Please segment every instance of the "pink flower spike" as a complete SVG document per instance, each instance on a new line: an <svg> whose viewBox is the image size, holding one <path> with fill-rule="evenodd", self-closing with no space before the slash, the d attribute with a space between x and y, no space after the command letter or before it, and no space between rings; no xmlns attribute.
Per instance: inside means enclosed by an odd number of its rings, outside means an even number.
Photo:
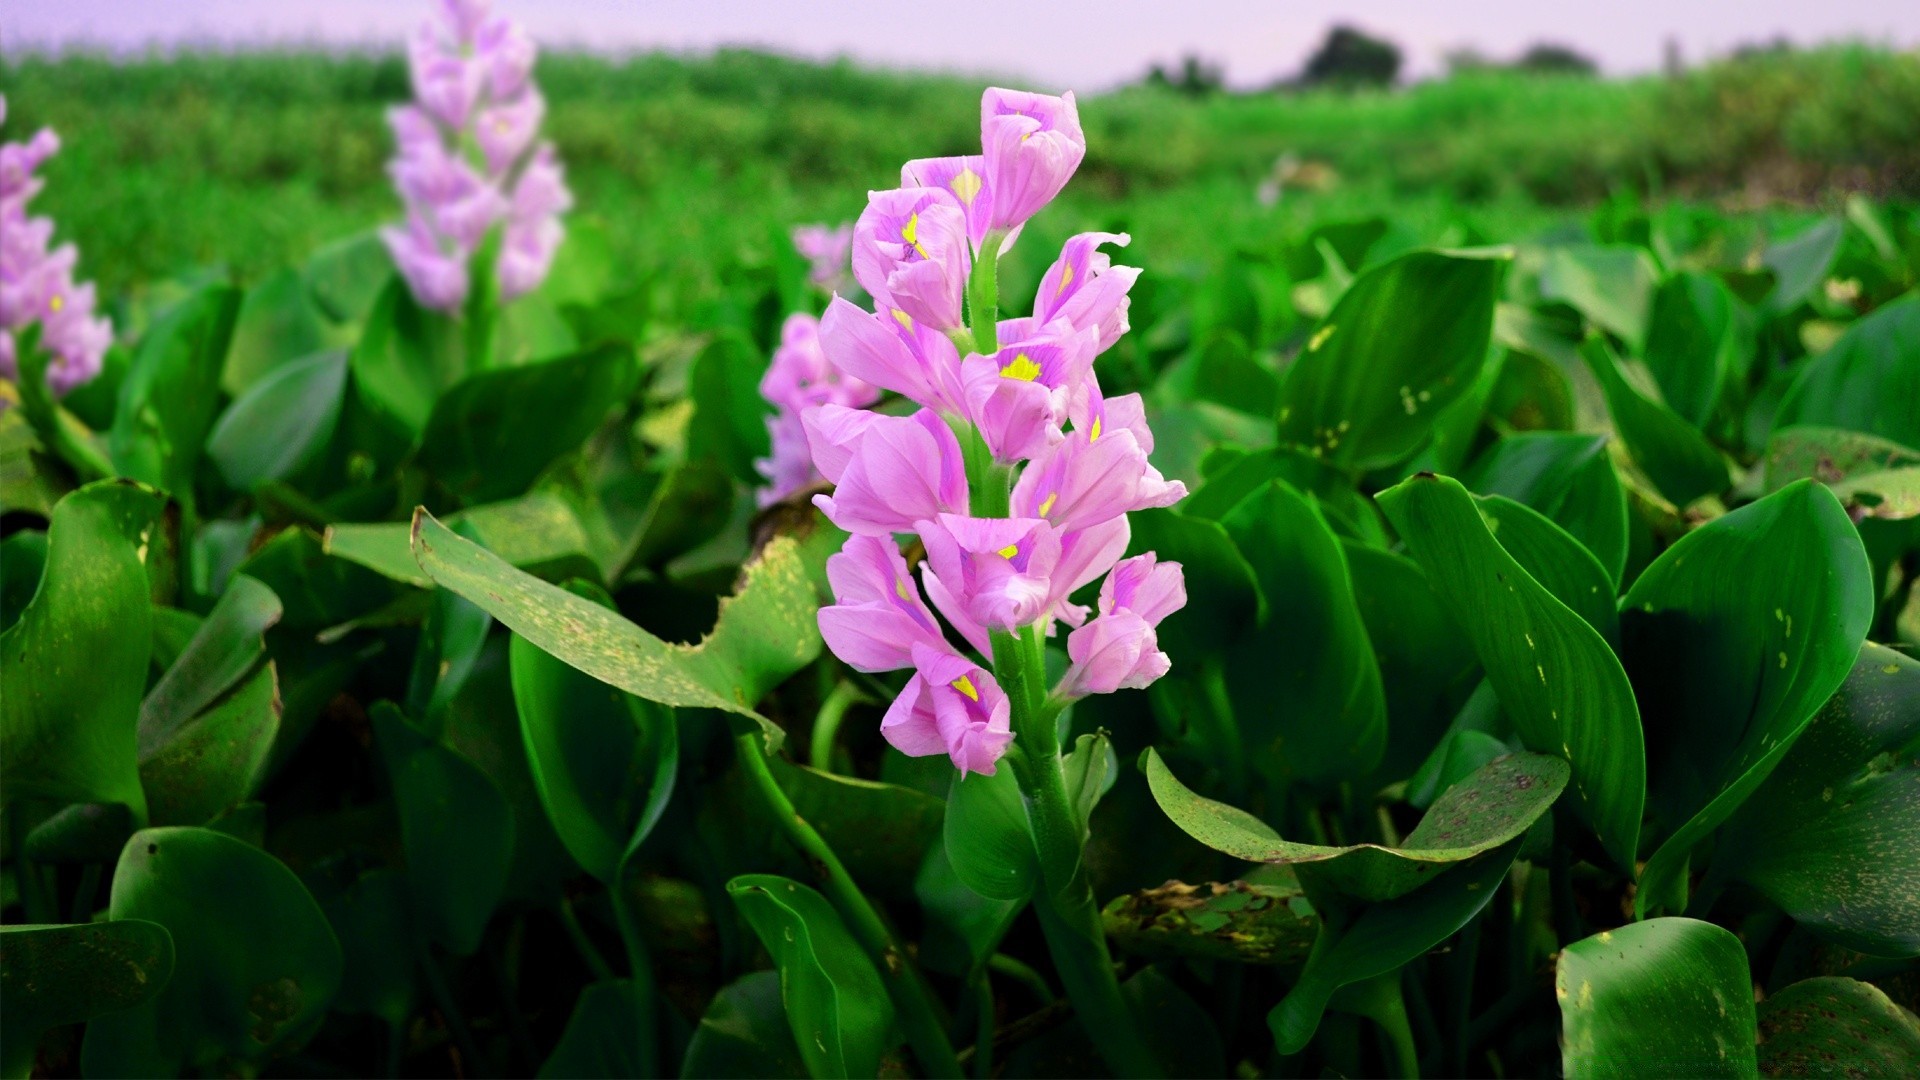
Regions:
<svg viewBox="0 0 1920 1080"><path fill-rule="evenodd" d="M792 231L791 238L797 252L810 263L809 280L818 287L836 291L848 281L854 230L852 222L836 227L831 227L821 224L798 226Z"/></svg>
<svg viewBox="0 0 1920 1080"><path fill-rule="evenodd" d="M901 188L932 188L944 190L951 194L964 209L967 225L967 235L976 247L982 242L988 229L991 215L992 193L985 183L985 158L979 155L917 159L906 163L901 170Z"/></svg>
<svg viewBox="0 0 1920 1080"><path fill-rule="evenodd" d="M857 670L879 672L913 666L912 649L921 645L950 652L939 626L921 598L897 546L891 538L855 535L827 563L827 572L837 603L819 610L817 623L833 654Z"/></svg>
<svg viewBox="0 0 1920 1080"><path fill-rule="evenodd" d="M1092 694L1111 693L1123 688L1142 689L1170 671L1170 659L1158 647L1154 626L1138 615L1125 610L1099 617L1069 634L1068 653L1072 664L1056 691L1059 696L1070 699Z"/></svg>
<svg viewBox="0 0 1920 1080"><path fill-rule="evenodd" d="M1036 456L1061 440L1061 426L1087 391L1095 341L1093 332L1073 333L1064 323L1051 325L1033 340L1010 343L991 356L971 356L960 366L969 419L978 427L996 461L1008 464Z"/></svg>
<svg viewBox="0 0 1920 1080"><path fill-rule="evenodd" d="M1104 352L1128 332L1129 291L1141 272L1137 267L1112 266L1110 257L1096 249L1104 243L1125 246L1131 241L1129 235L1092 232L1075 235L1064 244L1061 256L1044 275L1037 292L1033 309L1035 320L1043 324L1061 318L1078 330L1094 328L1098 336L1097 352Z"/></svg>
<svg viewBox="0 0 1920 1080"><path fill-rule="evenodd" d="M1117 562L1100 589L1099 610L1104 615L1123 610L1133 612L1156 626L1169 615L1185 606L1187 599L1182 565L1177 562L1159 562L1156 554L1150 552Z"/></svg>
<svg viewBox="0 0 1920 1080"><path fill-rule="evenodd" d="M907 188L870 192L868 206L856 222L852 250L853 273L856 279L879 304L900 310L918 322L944 332L963 324L963 298L971 262L964 211L952 194L936 188Z"/></svg>
<svg viewBox="0 0 1920 1080"><path fill-rule="evenodd" d="M835 494L815 496L814 503L839 527L850 532L877 535L911 531L918 520L964 510L968 504L968 488L959 441L940 415L926 408L907 418L853 411L829 404L803 414L818 467L836 483Z"/></svg>
<svg viewBox="0 0 1920 1080"><path fill-rule="evenodd" d="M953 344L939 332L916 325L906 313L875 314L836 296L821 319L821 343L828 359L839 371L882 389L895 391L922 405L957 414L964 413L964 398L959 383L960 358Z"/></svg>
<svg viewBox="0 0 1920 1080"><path fill-rule="evenodd" d="M1045 519L1063 531L1076 531L1138 509L1168 506L1184 498L1187 489L1179 482L1168 483L1150 464L1131 431L1105 431L1095 440L1087 430L1075 430L1065 440L1040 454L1022 472L1012 492L1012 508L1018 514Z"/></svg>
<svg viewBox="0 0 1920 1080"><path fill-rule="evenodd" d="M1084 158L1086 145L1072 92L1058 97L990 87L982 98L982 145L987 185L993 194L990 227L1002 230L1020 226L1058 195Z"/></svg>
<svg viewBox="0 0 1920 1080"><path fill-rule="evenodd" d="M926 550L928 563L961 611L970 619L992 629L1010 630L1037 622L1047 611L1056 582L1055 573L1062 556L1062 537L1041 519L975 518L949 513L915 524Z"/></svg>
<svg viewBox="0 0 1920 1080"><path fill-rule="evenodd" d="M511 98L529 86L530 76L537 57L537 47L520 26L510 19L502 17L489 20L480 28L475 37L476 54L485 71L488 92L495 101L503 101Z"/></svg>
<svg viewBox="0 0 1920 1080"><path fill-rule="evenodd" d="M916 644L913 649L916 672L881 722L881 732L891 745L910 756L930 756L945 752L963 774L994 775L997 763L1014 737L1010 729L1010 703L990 673L959 656Z"/></svg>
<svg viewBox="0 0 1920 1080"><path fill-rule="evenodd" d="M1060 559L1055 569L1046 611L1047 617L1059 619L1076 627L1085 621L1087 609L1070 601L1071 595L1109 571L1124 553L1130 540L1130 523L1124 515L1063 536Z"/></svg>
<svg viewBox="0 0 1920 1080"><path fill-rule="evenodd" d="M498 177L508 171L522 156L531 145L543 120L546 106L543 98L536 89L529 88L526 92L507 102L482 109L475 120L475 135L491 174Z"/></svg>

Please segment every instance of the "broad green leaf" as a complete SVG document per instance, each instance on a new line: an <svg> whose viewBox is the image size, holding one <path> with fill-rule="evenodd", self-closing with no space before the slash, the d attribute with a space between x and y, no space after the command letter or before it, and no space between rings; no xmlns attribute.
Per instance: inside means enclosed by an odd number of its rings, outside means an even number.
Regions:
<svg viewBox="0 0 1920 1080"><path fill-rule="evenodd" d="M1197 795L1175 778L1154 749L1146 750L1142 765L1157 803L1182 830L1209 847L1244 861L1293 865L1312 864L1316 883L1340 895L1370 902L1394 899L1411 891L1456 865L1518 838L1556 802L1568 779L1569 767L1558 757L1529 753L1506 756L1489 763L1442 793L1411 833L1396 847L1368 844L1329 846L1286 841L1259 819L1239 809Z"/></svg>
<svg viewBox="0 0 1920 1080"><path fill-rule="evenodd" d="M1844 429L1876 435L1920 452L1920 295L1911 293L1852 323L1836 343L1806 366L1788 391L1774 420L1775 426L1810 425Z"/></svg>
<svg viewBox="0 0 1920 1080"><path fill-rule="evenodd" d="M1418 564L1402 555L1343 539L1342 548L1353 582L1357 607L1365 624L1380 669L1387 710L1387 746L1380 773L1391 781L1403 778L1424 757L1447 726L1470 685L1478 661L1464 635L1439 603Z"/></svg>
<svg viewBox="0 0 1920 1080"><path fill-rule="evenodd" d="M1703 272L1682 270L1663 282L1653 296L1646 340L1642 358L1660 388L1664 399L1677 414L1696 427L1704 427L1712 416L1726 381L1740 372L1740 344L1735 297L1716 277Z"/></svg>
<svg viewBox="0 0 1920 1080"><path fill-rule="evenodd" d="M342 977L342 952L323 914L296 876L276 858L238 839L201 827L141 830L128 840L114 873L109 914L112 919L146 919L167 928L174 944L174 969L164 991L144 1005L98 1018L87 1027L80 1067L85 1075L174 1075L186 1069L205 1070L226 1058L255 1065L305 1039L319 1026Z"/></svg>
<svg viewBox="0 0 1920 1080"><path fill-rule="evenodd" d="M1730 485L1726 461L1700 431L1652 393L1650 387L1633 385L1604 339L1597 336L1589 338L1581 347L1581 355L1602 386L1615 427L1639 467L1666 498L1683 508L1702 496L1721 493Z"/></svg>
<svg viewBox="0 0 1920 1080"><path fill-rule="evenodd" d="M985 897L963 882L951 864L944 841L930 847L912 885L926 920L920 941L919 958L923 968L957 976L966 976L985 964L1025 904L1025 899L998 900Z"/></svg>
<svg viewBox="0 0 1920 1080"><path fill-rule="evenodd" d="M510 809L497 787L466 757L415 729L390 702L380 702L370 711L375 737L395 798L413 908L424 934L459 956L473 953L502 894L510 865L514 836Z"/></svg>
<svg viewBox="0 0 1920 1080"><path fill-rule="evenodd" d="M1469 638L1523 744L1534 751L1559 755L1571 764L1572 810L1596 835L1620 868L1634 867L1647 776L1639 713L1626 674L1603 636L1536 581L1497 541L1466 490L1448 477L1417 476L1376 497L1448 610Z"/></svg>
<svg viewBox="0 0 1920 1080"><path fill-rule="evenodd" d="M0 759L6 762L5 799L39 798L60 802L121 803L143 818L147 807L138 776L137 723L149 663L151 602L144 558L158 501L149 490L123 482L102 482L71 493L54 508L47 535L47 556L39 587L17 621L0 636L0 730Z"/></svg>
<svg viewBox="0 0 1920 1080"><path fill-rule="evenodd" d="M782 1003L781 975L773 970L748 973L720 990L706 1009L689 1043L681 1072L682 1077L718 1080L753 1080L804 1075L807 1068L800 1055Z"/></svg>
<svg viewBox="0 0 1920 1080"><path fill-rule="evenodd" d="M1807 1077L1834 1076L1887 1078L1910 1077L1920 1073L1920 1023L1873 984L1842 977L1819 977L1795 983L1758 1004L1759 1070L1764 1076Z"/></svg>
<svg viewBox="0 0 1920 1080"><path fill-rule="evenodd" d="M280 269L245 291L237 316L220 386L226 393L238 396L282 366L326 346L328 335L322 312L314 302L302 277L292 268Z"/></svg>
<svg viewBox="0 0 1920 1080"><path fill-rule="evenodd" d="M415 976L418 960L415 949L413 919L405 874L401 870L383 867L364 873L335 893L324 891L325 880L307 879L343 950L343 975L331 1008L340 1012L372 1014L386 1021L390 1030L401 1028L412 1013L417 995Z"/></svg>
<svg viewBox="0 0 1920 1080"><path fill-rule="evenodd" d="M422 568L441 585L465 596L529 642L600 680L641 697L667 705L714 708L759 719L774 744L780 731L752 708L769 690L818 656L820 641L815 621L816 597L792 539L774 539L747 570L739 594L723 603L714 630L697 646L667 643L593 602L514 569L498 556L458 536L422 510L415 513L412 548Z"/></svg>
<svg viewBox="0 0 1920 1080"><path fill-rule="evenodd" d="M672 793L679 757L677 726L670 710L597 681L515 635L510 646L513 691L529 763L544 808L565 846L580 866L605 883L614 881L623 858L651 833ZM594 585L576 581L568 583L569 590L610 609L612 599Z"/></svg>
<svg viewBox="0 0 1920 1080"><path fill-rule="evenodd" d="M1658 271L1646 250L1632 245L1591 245L1555 248L1549 255L1540 277L1541 293L1548 299L1564 301L1582 313L1589 322L1627 341L1636 351L1646 337L1648 317Z"/></svg>
<svg viewBox="0 0 1920 1080"><path fill-rule="evenodd" d="M780 974L781 994L796 1045L811 1077L860 1077L876 1075L881 1056L892 1046L893 1008L878 974L830 904L815 890L775 875L745 875L728 882L728 892L773 959Z"/></svg>
<svg viewBox="0 0 1920 1080"><path fill-rule="evenodd" d="M1227 656L1227 687L1254 767L1272 776L1294 776L1320 784L1363 775L1376 768L1384 752L1386 732L1385 700L1379 668L1355 601L1351 579L1339 542L1312 503L1282 480L1265 484L1225 515L1221 522L1254 571L1263 609L1261 625L1243 635Z"/></svg>
<svg viewBox="0 0 1920 1080"><path fill-rule="evenodd" d="M1409 253L1361 273L1328 314L1282 378L1278 402L1281 439L1309 447L1337 464L1360 470L1389 466L1412 455L1429 439L1433 415L1469 390L1486 359L1497 289L1512 254L1505 250L1447 252L1427 251Z"/></svg>
<svg viewBox="0 0 1920 1080"><path fill-rule="evenodd" d="M422 438L420 463L465 503L484 503L521 494L556 457L578 447L630 393L638 374L630 347L607 345L556 360L475 373L444 391L435 401Z"/></svg>
<svg viewBox="0 0 1920 1080"><path fill-rule="evenodd" d="M1502 547L1543 587L1611 642L1617 639L1618 618L1613 581L1595 556L1570 535L1545 516L1523 504L1501 495L1476 498L1484 519Z"/></svg>
<svg viewBox="0 0 1920 1080"><path fill-rule="evenodd" d="M1011 768L1003 768L990 775L953 773L944 820L944 846L951 869L964 884L984 898L1019 902L1031 895L1039 876L1038 860L1024 802Z"/></svg>
<svg viewBox="0 0 1920 1080"><path fill-rule="evenodd" d="M278 733L281 710L273 664L258 667L226 696L167 732L164 738L150 743L142 732L140 774L149 802L151 822L158 825L204 825L228 809L251 798L263 778Z"/></svg>
<svg viewBox="0 0 1920 1080"><path fill-rule="evenodd" d="M1461 479L1476 494L1507 496L1548 516L1596 556L1613 581L1619 582L1629 553L1626 497L1606 449L1607 436L1566 433L1535 433L1500 438L1470 466Z"/></svg>
<svg viewBox="0 0 1920 1080"><path fill-rule="evenodd" d="M1790 239L1768 245L1762 254L1762 264L1774 274L1775 282L1765 301L1765 306L1772 311L1781 312L1793 308L1809 298L1825 281L1843 239L1844 227L1839 217L1828 217Z"/></svg>
<svg viewBox="0 0 1920 1080"><path fill-rule="evenodd" d="M370 231L332 243L314 254L306 263L304 275L314 300L320 309L336 323L354 322L366 316L390 281L397 280L389 253L378 235Z"/></svg>
<svg viewBox="0 0 1920 1080"><path fill-rule="evenodd" d="M569 569L598 572L599 568L589 558L591 544L578 516L565 497L542 489L507 501L471 507L448 516L444 523L465 533L515 567L546 576ZM410 548L410 528L406 523L332 524L324 535L323 544L327 553L357 563L394 580L430 589L434 582L415 559Z"/></svg>
<svg viewBox="0 0 1920 1080"><path fill-rule="evenodd" d="M1252 570L1219 522L1200 519L1170 508L1141 511L1129 515L1131 555L1154 551L1161 560L1182 563L1188 604L1165 619L1157 633L1162 646L1174 660L1175 672L1184 669L1183 661L1196 662L1227 647L1257 618L1258 598Z"/></svg>
<svg viewBox="0 0 1920 1080"><path fill-rule="evenodd" d="M140 740L143 753L158 747L250 672L267 653L261 636L281 619L282 608L277 596L257 579L238 574L140 705Z"/></svg>
<svg viewBox="0 0 1920 1080"><path fill-rule="evenodd" d="M1393 900L1366 905L1340 927L1325 922L1312 947L1298 982L1268 1014L1267 1023L1280 1054L1299 1053L1311 1040L1332 997L1342 987L1392 973L1447 939L1474 918L1494 895L1512 863L1519 844L1514 842L1470 861L1453 866L1422 887Z"/></svg>
<svg viewBox="0 0 1920 1080"><path fill-rule="evenodd" d="M208 437L206 453L229 486L245 493L264 481L289 479L316 462L334 437L344 401L348 364L345 350L329 350L276 366L249 385L221 415Z"/></svg>
<svg viewBox="0 0 1920 1080"><path fill-rule="evenodd" d="M1115 898L1103 911L1103 926L1117 945L1128 952L1153 960L1197 959L1268 965L1294 965L1304 961L1319 929L1320 921L1298 885L1250 884L1244 881L1191 885L1172 880L1164 885Z"/></svg>
<svg viewBox="0 0 1920 1080"><path fill-rule="evenodd" d="M1868 642L1841 688L1829 699L1776 769L1731 818L1716 845L1713 871L1751 884L1799 922L1848 947L1878 956L1920 956L1920 821L1920 660Z"/></svg>
<svg viewBox="0 0 1920 1080"><path fill-rule="evenodd" d="M1239 332L1220 330L1208 337L1204 345L1167 372L1162 384L1166 391L1182 399L1207 401L1243 413L1270 419L1276 411L1279 380L1271 369L1256 359Z"/></svg>
<svg viewBox="0 0 1920 1080"><path fill-rule="evenodd" d="M194 481L201 450L213 425L220 394L220 378L242 298L239 289L220 284L201 289L176 307L148 332L121 388L108 446L118 474L160 487L186 506L192 507Z"/></svg>
<svg viewBox="0 0 1920 1080"><path fill-rule="evenodd" d="M777 756L769 761L773 774L801 817L816 828L863 889L881 896L910 897L912 883L930 849L941 846L946 803L931 794L904 786L839 775L788 762Z"/></svg>
<svg viewBox="0 0 1920 1080"><path fill-rule="evenodd" d="M1920 451L1880 437L1846 429L1809 426L1792 426L1776 430L1768 441L1764 461L1766 489L1771 492L1799 479L1811 477L1831 486L1843 484L1853 477L1900 470L1920 464Z"/></svg>
<svg viewBox="0 0 1920 1080"><path fill-rule="evenodd" d="M643 990L627 979L612 979L589 984L582 989L560 1039L539 1070L538 1077L562 1079L584 1077L646 1076L652 1074L655 1048L640 1046L635 1018L640 1009L652 1007Z"/></svg>
<svg viewBox="0 0 1920 1080"><path fill-rule="evenodd" d="M361 337L349 355L355 393L372 414L409 442L417 441L424 432L438 396L467 372L466 346L460 325L448 316L419 307L403 279L390 275L367 314Z"/></svg>
<svg viewBox="0 0 1920 1080"><path fill-rule="evenodd" d="M1223 466L1209 471L1202 487L1179 505L1178 512L1190 518L1219 521L1249 496L1277 478L1316 500L1329 525L1344 536L1383 548L1388 542L1371 503L1356 490L1353 476L1296 447L1283 446L1240 454Z"/></svg>
<svg viewBox="0 0 1920 1080"><path fill-rule="evenodd" d="M772 410L759 391L759 382L767 367L767 360L751 340L737 331L725 330L708 343L694 359L688 375L688 392L695 410L687 428L687 453L690 458L709 457L722 464L737 482L757 486L765 481L752 464L769 453L769 436L765 421Z"/></svg>
<svg viewBox="0 0 1920 1080"><path fill-rule="evenodd" d="M1751 1078L1757 1076L1753 991L1744 947L1732 933L1712 924L1684 918L1661 918L1630 924L1566 945L1559 956L1555 988L1562 1016L1563 1070L1569 1080L1671 1076Z"/></svg>
<svg viewBox="0 0 1920 1080"><path fill-rule="evenodd" d="M0 1075L25 1078L32 1070L37 1042L47 1030L145 1003L166 987L173 968L174 950L171 937L162 925L138 918L74 925L11 925L0 927L0 996L7 1003L0 1015Z"/></svg>
<svg viewBox="0 0 1920 1080"><path fill-rule="evenodd" d="M48 541L46 531L22 530L0 541L0 631L11 628L31 601L38 588L48 556Z"/></svg>
<svg viewBox="0 0 1920 1080"><path fill-rule="evenodd" d="M1813 481L1801 481L1698 528L1680 539L1641 574L1622 602L1621 654L1641 703L1648 736L1649 810L1663 841L1646 866L1635 904L1640 913L1682 900L1688 851L1728 818L1773 769L1852 668L1875 607L1869 569L1857 532L1834 495Z"/></svg>

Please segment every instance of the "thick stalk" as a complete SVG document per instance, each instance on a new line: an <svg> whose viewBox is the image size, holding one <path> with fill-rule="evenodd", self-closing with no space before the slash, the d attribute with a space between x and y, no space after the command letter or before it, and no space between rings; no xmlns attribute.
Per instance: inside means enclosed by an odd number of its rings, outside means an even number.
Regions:
<svg viewBox="0 0 1920 1080"><path fill-rule="evenodd" d="M834 772L833 755L837 732L847 710L860 696L858 688L849 681L842 681L830 692L817 713L810 740L809 761L813 768L827 772Z"/></svg>
<svg viewBox="0 0 1920 1080"><path fill-rule="evenodd" d="M736 751L742 768L782 832L817 873L827 895L884 979L908 1040L928 1076L957 1078L964 1075L922 976L824 839L801 817L770 771L758 725L747 717L732 717Z"/></svg>
<svg viewBox="0 0 1920 1080"><path fill-rule="evenodd" d="M657 1017L658 992L650 957L640 930L641 922L633 906L634 852L631 848L617 866L610 892L616 922L627 954L631 995L635 1005L635 1031L642 1064L650 1068L657 1065L660 1057Z"/></svg>
<svg viewBox="0 0 1920 1080"><path fill-rule="evenodd" d="M968 281L968 316L975 350L983 356L998 351L997 332L997 261L1004 234L995 230L985 237L976 255Z"/></svg>
<svg viewBox="0 0 1920 1080"><path fill-rule="evenodd" d="M1033 901L1051 954L1081 1024L1111 1069L1119 1076L1146 1077L1165 1075L1140 1036L1138 1027L1120 993L1097 905L1083 867L1082 844L1084 829L1066 789L1052 710L1047 709L1043 646L1038 626L1017 634L996 630L992 635L996 677L1011 703L1011 725L1025 752L1015 770L1031 816L1042 881Z"/></svg>

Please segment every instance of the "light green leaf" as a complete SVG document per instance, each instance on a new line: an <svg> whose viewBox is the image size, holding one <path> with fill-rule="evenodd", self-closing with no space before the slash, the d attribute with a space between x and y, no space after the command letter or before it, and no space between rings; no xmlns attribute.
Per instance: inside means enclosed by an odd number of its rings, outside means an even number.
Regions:
<svg viewBox="0 0 1920 1080"><path fill-rule="evenodd" d="M1833 494L1812 481L1802 481L1697 528L1670 547L1640 576L1622 602L1621 653L1642 705L1649 738L1649 808L1663 841L1646 866L1635 906L1642 913L1683 902L1688 852L1735 811L1775 766L1852 668L1875 607L1869 569L1857 532Z"/></svg>
<svg viewBox="0 0 1920 1080"><path fill-rule="evenodd" d="M1528 433L1500 439L1478 458L1460 479L1476 494L1507 496L1548 516L1596 556L1614 582L1620 581L1628 554L1627 500L1606 448L1607 436L1565 433Z"/></svg>
<svg viewBox="0 0 1920 1080"><path fill-rule="evenodd" d="M944 821L944 846L953 871L963 883L984 898L1019 902L1031 895L1038 876L1038 862L1025 805L1011 768L1000 768L993 775L953 773Z"/></svg>
<svg viewBox="0 0 1920 1080"><path fill-rule="evenodd" d="M1568 1080L1670 1076L1751 1078L1757 1076L1753 994L1744 947L1732 933L1712 924L1684 918L1662 918L1628 925L1566 945L1559 956L1555 989L1562 1015L1563 1070Z"/></svg>
<svg viewBox="0 0 1920 1080"><path fill-rule="evenodd" d="M1563 301L1581 312L1591 323L1627 341L1636 352L1645 339L1651 299L1658 271L1646 249L1631 245L1590 245L1554 248L1541 272L1540 289L1547 299Z"/></svg>
<svg viewBox="0 0 1920 1080"><path fill-rule="evenodd" d="M1712 416L1726 382L1740 372L1740 345L1735 297L1717 277L1697 271L1684 270L1671 275L1654 294L1642 358L1672 409L1693 426L1704 427Z"/></svg>
<svg viewBox="0 0 1920 1080"><path fill-rule="evenodd" d="M178 305L148 332L121 387L108 447L118 474L160 487L191 508L198 460L213 423L220 396L220 378L241 302L241 292L230 285L205 287Z"/></svg>
<svg viewBox="0 0 1920 1080"><path fill-rule="evenodd" d="M1782 401L1774 422L1777 428L1795 425L1813 425L1873 434L1920 452L1920 294L1909 293L1851 324L1837 342L1805 367Z"/></svg>
<svg viewBox="0 0 1920 1080"><path fill-rule="evenodd" d="M329 350L273 367L244 390L222 414L208 437L206 453L231 488L245 493L264 481L290 479L317 460L333 438L343 406L348 366L345 350Z"/></svg>
<svg viewBox="0 0 1920 1080"><path fill-rule="evenodd" d="M1768 245L1762 254L1762 263L1774 273L1775 283L1765 300L1765 307L1774 312L1786 311L1806 300L1823 284L1839 251L1844 231L1843 222L1837 217L1827 217L1793 238Z"/></svg>
<svg viewBox="0 0 1920 1080"><path fill-rule="evenodd" d="M566 497L541 489L510 500L472 507L447 516L444 524L471 534L475 541L515 567L550 578L559 573L589 571L598 576L600 569L588 556L592 547L580 520ZM404 523L332 524L323 536L326 553L357 563L395 580L426 589L434 583L415 559L410 548L410 526Z"/></svg>
<svg viewBox="0 0 1920 1080"><path fill-rule="evenodd" d="M1581 355L1602 386L1615 427L1639 467L1666 498L1683 508L1702 496L1723 492L1729 485L1727 462L1699 430L1672 409L1649 387L1632 384L1604 338L1591 337L1581 346Z"/></svg>
<svg viewBox="0 0 1920 1080"><path fill-rule="evenodd" d="M395 280L391 257L378 235L370 231L332 243L314 254L307 262L304 272L311 293L319 308L336 323L354 322L366 316L390 281Z"/></svg>
<svg viewBox="0 0 1920 1080"><path fill-rule="evenodd" d="M628 979L612 979L589 984L582 989L560 1039L539 1070L538 1077L560 1080L582 1077L644 1076L651 1074L655 1048L640 1046L634 1018L642 1007L651 1007L643 998L645 992Z"/></svg>
<svg viewBox="0 0 1920 1080"><path fill-rule="evenodd" d="M1635 866L1646 773L1639 712L1624 670L1602 635L1538 583L1498 542L1465 489L1449 478L1417 475L1376 498L1426 572L1434 590L1468 636L1523 744L1534 751L1562 756L1572 766L1573 812L1592 829L1621 869Z"/></svg>

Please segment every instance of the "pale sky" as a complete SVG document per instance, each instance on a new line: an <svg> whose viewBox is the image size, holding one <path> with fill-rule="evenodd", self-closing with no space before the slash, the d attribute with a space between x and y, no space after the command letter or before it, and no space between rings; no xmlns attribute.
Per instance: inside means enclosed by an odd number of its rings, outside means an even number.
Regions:
<svg viewBox="0 0 1920 1080"><path fill-rule="evenodd" d="M1783 36L1802 45L1846 37L1920 49L1920 2L1913 0L1630 0L1558 4L1534 0L1485 0L1475 3L1404 0L1105 0L1101 3L972 0L935 4L857 0L826 4L779 0L496 0L496 7L522 20L543 45L702 51L725 45L757 46L819 59L843 55L880 65L1021 78L1035 86L1096 91L1138 77L1150 62L1194 53L1224 64L1230 83L1255 86L1294 72L1331 24L1346 20L1400 44L1412 76L1439 71L1444 53L1469 44L1494 57L1509 56L1538 40L1566 43L1595 58L1610 74L1657 70L1667 38L1675 39L1689 62L1726 53L1738 45ZM426 0L0 0L0 50L81 44L119 49L185 41L395 43L425 10Z"/></svg>

